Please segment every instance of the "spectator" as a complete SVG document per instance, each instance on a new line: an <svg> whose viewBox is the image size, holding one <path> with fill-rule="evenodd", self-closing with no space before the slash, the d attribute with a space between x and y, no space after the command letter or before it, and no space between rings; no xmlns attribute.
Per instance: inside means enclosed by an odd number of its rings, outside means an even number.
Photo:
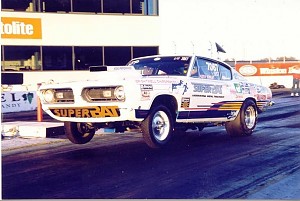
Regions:
<svg viewBox="0 0 300 201"><path fill-rule="evenodd" d="M299 66L295 66L294 68L293 66L293 72L292 70L293 76L293 84L291 92L291 96L299 96L300 90L299 84L300 80L300 68Z"/></svg>

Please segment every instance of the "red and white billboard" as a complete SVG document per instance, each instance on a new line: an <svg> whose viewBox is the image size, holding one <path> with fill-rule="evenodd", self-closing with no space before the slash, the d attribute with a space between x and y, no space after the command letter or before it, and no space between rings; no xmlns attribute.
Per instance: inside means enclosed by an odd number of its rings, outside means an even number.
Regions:
<svg viewBox="0 0 300 201"><path fill-rule="evenodd" d="M235 66L236 70L244 76L278 76L291 75L295 73L300 75L300 62L292 62L294 63L286 62L278 62L276 63L237 63Z"/></svg>

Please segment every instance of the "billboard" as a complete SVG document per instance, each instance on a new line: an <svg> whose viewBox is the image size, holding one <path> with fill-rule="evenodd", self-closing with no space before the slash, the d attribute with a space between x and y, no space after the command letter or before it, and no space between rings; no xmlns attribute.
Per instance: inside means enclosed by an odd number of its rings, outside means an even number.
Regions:
<svg viewBox="0 0 300 201"><path fill-rule="evenodd" d="M5 17L1 17L1 38L5 38L24 39L42 39L42 34L41 19L39 18L25 18Z"/></svg>
<svg viewBox="0 0 300 201"><path fill-rule="evenodd" d="M17 112L24 111L33 111L37 109L37 96L36 91L12 91L10 92L2 92L1 95L1 102L2 106L1 109L1 113Z"/></svg>
<svg viewBox="0 0 300 201"><path fill-rule="evenodd" d="M292 62L294 63L286 62L277 62L275 63L238 63L235 65L235 69L244 76L280 76L291 75L295 73L300 75L300 62Z"/></svg>

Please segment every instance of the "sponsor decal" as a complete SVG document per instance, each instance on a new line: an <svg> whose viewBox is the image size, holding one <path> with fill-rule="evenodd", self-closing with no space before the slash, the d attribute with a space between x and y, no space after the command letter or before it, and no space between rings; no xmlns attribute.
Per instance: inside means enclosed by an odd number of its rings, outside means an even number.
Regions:
<svg viewBox="0 0 300 201"><path fill-rule="evenodd" d="M149 84L141 84L140 86L141 90L146 90L144 91L148 90L151 90L152 92L153 88L153 85Z"/></svg>
<svg viewBox="0 0 300 201"><path fill-rule="evenodd" d="M50 108L51 112L55 115L59 117L69 117L88 118L95 118L114 117L118 117L121 115L120 114L118 106L94 106L92 107L84 107L64 108Z"/></svg>
<svg viewBox="0 0 300 201"><path fill-rule="evenodd" d="M262 63L242 64L236 64L235 69L243 75L246 76L264 76L283 75L290 75L294 73L294 69L298 68L300 67L300 63L294 62L276 62L272 63Z"/></svg>
<svg viewBox="0 0 300 201"><path fill-rule="evenodd" d="M41 19L39 18L25 18L5 17L1 17L1 38L5 38L24 39L42 39L41 23Z"/></svg>
<svg viewBox="0 0 300 201"><path fill-rule="evenodd" d="M207 62L206 61L207 71L209 72L200 75L200 78L205 79L219 79L219 67L217 63Z"/></svg>
<svg viewBox="0 0 300 201"><path fill-rule="evenodd" d="M177 118L180 119L192 119L209 118L225 118L230 119L235 117L237 113L236 111L226 110L221 111L219 110L212 110L208 111L180 111Z"/></svg>
<svg viewBox="0 0 300 201"><path fill-rule="evenodd" d="M257 94L257 100L261 101L266 100L267 100L267 96L263 94Z"/></svg>
<svg viewBox="0 0 300 201"><path fill-rule="evenodd" d="M242 90L244 94L250 94L250 85L247 83L242 83Z"/></svg>
<svg viewBox="0 0 300 201"><path fill-rule="evenodd" d="M245 97L242 95L238 95L238 93L235 97L235 99L243 99Z"/></svg>
<svg viewBox="0 0 300 201"><path fill-rule="evenodd" d="M172 84L172 90L177 89L178 86L182 86L183 85L183 81L181 80L178 82L180 83L176 83Z"/></svg>
<svg viewBox="0 0 300 201"><path fill-rule="evenodd" d="M140 86L141 92L141 96L142 96L141 100L149 100L150 98L150 91L153 91L153 85L151 84L141 84Z"/></svg>
<svg viewBox="0 0 300 201"><path fill-rule="evenodd" d="M197 92L211 94L220 94L224 93L222 91L222 85L205 84L197 83L193 83L191 84L195 87L194 88L193 92Z"/></svg>
<svg viewBox="0 0 300 201"><path fill-rule="evenodd" d="M185 98L183 97L181 101L181 107L184 108L188 108L190 104L190 98Z"/></svg>
<svg viewBox="0 0 300 201"><path fill-rule="evenodd" d="M282 74L287 74L287 69L273 68L275 69L269 68L260 68L260 74L263 75L267 75Z"/></svg>
<svg viewBox="0 0 300 201"><path fill-rule="evenodd" d="M141 100L149 100L150 98L150 91L141 91L141 96L142 96Z"/></svg>
<svg viewBox="0 0 300 201"><path fill-rule="evenodd" d="M136 80L136 83L139 84L171 84L176 83L177 80L173 81L175 80L165 79L139 79L141 80Z"/></svg>
<svg viewBox="0 0 300 201"><path fill-rule="evenodd" d="M238 83L234 83L234 87L235 87L237 93L242 93L242 88L240 84Z"/></svg>
<svg viewBox="0 0 300 201"><path fill-rule="evenodd" d="M263 109L264 107L268 107L267 106L270 101L268 100L259 100L258 102L257 100L257 105L259 109Z"/></svg>
<svg viewBox="0 0 300 201"><path fill-rule="evenodd" d="M201 97L206 98L204 97L213 98L224 98L224 96L216 95L207 95L203 94L199 95L197 94L191 95L194 97Z"/></svg>
<svg viewBox="0 0 300 201"><path fill-rule="evenodd" d="M223 102L214 103L211 105L197 105L197 108L189 108L189 110L198 110L215 111L221 111L225 110L230 111L234 111L234 112L240 109L240 108L243 103L242 101L221 101Z"/></svg>
<svg viewBox="0 0 300 201"><path fill-rule="evenodd" d="M189 59L189 57L174 57L173 61L174 60L188 61Z"/></svg>
<svg viewBox="0 0 300 201"><path fill-rule="evenodd" d="M219 110L239 110L241 106L243 103L244 102L227 102L223 103L221 106L220 104Z"/></svg>
<svg viewBox="0 0 300 201"><path fill-rule="evenodd" d="M183 80L180 80L179 83L173 83L172 86L172 91L174 92L175 89L176 91L179 87L182 88L183 86L184 90L182 94L183 96L186 91L187 93L188 86L187 88L187 83L183 84ZM178 94L178 91L177 92Z"/></svg>
<svg viewBox="0 0 300 201"><path fill-rule="evenodd" d="M131 66L111 66L111 68L109 68L109 71L116 71L127 70L131 70L134 68Z"/></svg>
<svg viewBox="0 0 300 201"><path fill-rule="evenodd" d="M250 87L248 83L234 83L234 87L235 87L237 93L248 94L250 94Z"/></svg>
<svg viewBox="0 0 300 201"><path fill-rule="evenodd" d="M240 83L234 83L234 87L237 93L241 94L243 91L242 92L242 87Z"/></svg>
<svg viewBox="0 0 300 201"><path fill-rule="evenodd" d="M219 72L218 68L218 64L209 62L206 62L206 64L208 68L209 71L215 72Z"/></svg>
<svg viewBox="0 0 300 201"><path fill-rule="evenodd" d="M255 66L251 65L245 65L241 67L240 67L239 71L242 75L249 76L253 75L257 73L257 68Z"/></svg>

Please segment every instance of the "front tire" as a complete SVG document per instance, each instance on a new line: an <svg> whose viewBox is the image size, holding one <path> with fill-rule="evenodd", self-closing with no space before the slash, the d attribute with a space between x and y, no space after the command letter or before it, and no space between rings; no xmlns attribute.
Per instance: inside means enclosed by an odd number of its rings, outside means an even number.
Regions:
<svg viewBox="0 0 300 201"><path fill-rule="evenodd" d="M90 141L93 137L95 133L95 129L93 125L90 123L86 123L68 122L64 122L64 125L65 133L67 137L72 143L77 144L84 144Z"/></svg>
<svg viewBox="0 0 300 201"><path fill-rule="evenodd" d="M255 127L257 123L257 108L255 103L251 100L246 100L243 104L240 110L238 115L235 120L228 122L225 123L225 127L227 132L230 136L239 136L248 135L248 136L252 134Z"/></svg>
<svg viewBox="0 0 300 201"><path fill-rule="evenodd" d="M172 117L171 113L168 108L162 105L160 105L151 110L149 114L146 119L142 122L141 127L143 135L143 137L147 145L152 148L159 148L163 146L168 143L170 139L173 132L174 126L173 118Z"/></svg>

